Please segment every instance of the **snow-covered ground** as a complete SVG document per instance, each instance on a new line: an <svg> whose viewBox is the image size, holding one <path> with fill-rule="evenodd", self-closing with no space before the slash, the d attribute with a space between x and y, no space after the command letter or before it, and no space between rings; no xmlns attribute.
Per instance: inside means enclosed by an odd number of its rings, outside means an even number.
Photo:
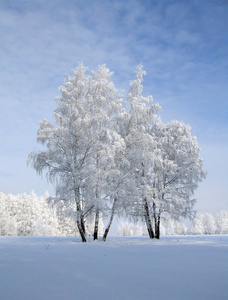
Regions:
<svg viewBox="0 0 228 300"><path fill-rule="evenodd" d="M0 300L6 300L16 299L20 300L51 299L60 299L64 300L71 299L135 299L139 300L152 299L228 299L228 236L188 236L182 237L177 236L173 237L162 237L160 241L150 240L146 237L138 238L108 238L107 243L95 242L81 243L79 239L71 237L0 237Z"/></svg>

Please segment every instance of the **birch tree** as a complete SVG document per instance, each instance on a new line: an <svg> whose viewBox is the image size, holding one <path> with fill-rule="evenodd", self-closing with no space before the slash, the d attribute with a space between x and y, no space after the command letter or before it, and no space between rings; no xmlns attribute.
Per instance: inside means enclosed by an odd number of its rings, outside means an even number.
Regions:
<svg viewBox="0 0 228 300"><path fill-rule="evenodd" d="M146 97L142 96L143 86L142 87L143 77L146 73L143 69L143 65L139 65L136 70L136 78L130 82L130 89L128 95L128 101L130 105L130 109L128 121L125 127L126 158L129 162L130 171L129 172L130 179L132 182L132 189L133 193L132 196L131 214L136 216L140 215L144 218L150 238L154 238L154 233L152 225L151 212L149 202L152 196L152 190L150 185L148 185L147 177L150 176L154 158L156 154L156 142L151 132L153 125L157 118L156 112L160 111L160 106L157 104L153 104L153 99L151 95Z"/></svg>
<svg viewBox="0 0 228 300"><path fill-rule="evenodd" d="M192 137L190 127L181 122L173 121L166 125L159 122L153 127L154 136L157 142L158 155L155 157L153 169L150 180L154 190L153 195L153 211L155 226L156 237L159 238L160 234L160 218L162 213L167 213L170 217L178 220L181 217L186 217L192 219L194 216L193 208L196 201L193 197L194 196L194 192L206 174L203 170L203 162L200 156L200 149L196 137Z"/></svg>
<svg viewBox="0 0 228 300"><path fill-rule="evenodd" d="M60 87L61 96L56 98L58 106L54 112L54 116L56 121L56 127L46 120L41 123L37 136L37 140L45 146L46 150L30 153L29 158L29 162L38 173L46 172L48 179L56 185L56 194L60 199L74 202L76 206L77 216L77 226L83 242L86 242L86 233L85 218L95 212L94 239L97 239L98 235L99 216L104 208L103 201L107 194L107 174L115 170L115 164L113 156L118 147L121 147L121 139L114 129L115 118L122 106L122 100L110 79L112 74L104 65L99 67L97 72L93 72L92 76L86 75L86 69L81 63L74 71L73 76L68 76L64 86Z"/></svg>
<svg viewBox="0 0 228 300"><path fill-rule="evenodd" d="M92 153L92 167L90 171L91 172L87 186L88 197L93 199L92 203L93 203L95 214L94 235L94 240L98 239L98 235L99 219L101 215L105 215L107 210L107 201L111 198L117 187L116 182L120 175L120 171L118 167L118 158L124 147L124 142L120 135L118 134L116 126L116 120L122 108L122 98L116 89L113 83L110 79L113 74L103 65L98 67L98 71L93 73L89 87L89 98L92 122L91 125L91 138L93 142Z"/></svg>
<svg viewBox="0 0 228 300"><path fill-rule="evenodd" d="M157 118L156 113L160 108L158 104L152 104L153 99L152 96L142 97L142 81L145 74L141 65L137 68L136 75L136 79L131 81L128 99L130 106L129 120L125 128L126 156L130 165L132 185L137 188L133 190L132 201L130 214L143 217L145 221L148 232L150 238L160 238L160 229L161 215L166 214L170 217L178 220L181 217L187 217L191 218L195 215L193 209L195 202L193 196L198 184L205 176L203 169L203 163L200 157L200 151L196 138L191 136L190 127L181 122L173 121L168 124L163 124L159 118Z"/></svg>
<svg viewBox="0 0 228 300"><path fill-rule="evenodd" d="M92 142L90 138L90 126L91 120L90 116L87 112L87 105L88 85L89 79L85 72L85 67L79 64L72 77L68 76L64 86L60 87L61 96L56 99L58 106L54 113L56 123L56 127L47 120L42 121L37 136L37 141L45 146L46 150L30 153L28 161L37 172L39 174L46 172L48 180L56 185L56 195L62 199L75 202L77 210L77 225L83 242L86 242L85 223L85 217L87 212L91 209L91 205L83 198L83 189L85 182L89 176L89 172L91 161L90 155L92 148Z"/></svg>

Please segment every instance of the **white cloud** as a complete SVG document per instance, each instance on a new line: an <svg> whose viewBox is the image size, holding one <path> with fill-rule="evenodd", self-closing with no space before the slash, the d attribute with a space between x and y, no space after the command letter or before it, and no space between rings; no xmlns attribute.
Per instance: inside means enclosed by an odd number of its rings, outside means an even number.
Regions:
<svg viewBox="0 0 228 300"><path fill-rule="evenodd" d="M162 118L166 121L173 119L182 120L192 125L194 135L198 135L201 149L213 149L207 144L216 143L218 148L204 153L209 171L215 169L216 154L221 148L227 150L227 145L220 142L227 138L228 127L227 116L227 99L228 39L225 29L228 25L227 8L215 2L201 1L139 1L135 0L95 1L40 1L0 1L0 36L1 40L0 53L1 60L0 77L0 133L3 145L0 150L2 161L2 174L18 172L13 168L21 168L20 163L10 164L6 162L18 152L18 160L25 160L27 153L35 147L36 132L38 128L38 122L45 118L50 119L55 106L54 97L58 95L57 87L62 84L66 73L71 73L74 67L81 61L90 68L95 69L97 65L105 63L115 73L113 79L118 88L127 90L135 68L138 63L142 62L147 73L144 83L145 94L151 94L163 107ZM218 176L211 175L205 182L217 180ZM221 159L219 166L223 166ZM227 180L227 173L223 177Z"/></svg>

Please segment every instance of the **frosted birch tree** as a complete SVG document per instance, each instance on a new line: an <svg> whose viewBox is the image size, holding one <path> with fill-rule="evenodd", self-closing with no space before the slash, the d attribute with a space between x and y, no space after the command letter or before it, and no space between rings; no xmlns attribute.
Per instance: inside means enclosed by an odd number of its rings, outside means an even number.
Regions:
<svg viewBox="0 0 228 300"><path fill-rule="evenodd" d="M142 84L144 72L141 65L137 67L136 75L136 79L131 81L128 99L130 106L129 120L125 129L126 155L130 165L132 184L135 187L133 192L131 209L130 214L143 217L145 221L148 232L150 238L160 238L160 228L161 214L165 214L177 220L181 217L187 217L192 218L194 214L193 208L195 201L192 197L200 181L204 178L205 174L199 148L196 138L191 136L190 127L178 121L173 121L168 124L164 124L157 118L156 113L160 108L158 104L152 104L153 99L152 96L142 97Z"/></svg>
<svg viewBox="0 0 228 300"><path fill-rule="evenodd" d="M128 120L125 126L125 132L126 152L125 156L129 163L129 178L132 182L132 204L130 205L131 211L130 213L136 216L140 215L144 218L150 238L154 238L154 233L152 225L151 211L149 203L151 201L152 193L151 187L148 183L147 177L151 175L151 171L153 166L153 162L156 155L156 142L151 132L153 125L157 118L156 112L160 111L160 106L157 104L153 104L153 99L151 95L146 97L142 96L143 86L142 87L143 77L146 73L143 69L143 65L139 65L136 70L136 78L130 82L130 89L128 95L128 101L130 105L130 110Z"/></svg>
<svg viewBox="0 0 228 300"><path fill-rule="evenodd" d="M48 179L56 185L56 194L59 199L75 202L77 214L77 226L83 242L86 242L86 235L85 218L95 212L94 240L98 238L98 231L99 217L105 206L103 202L110 192L107 189L107 175L115 171L115 162L113 158L115 151L118 151L118 147L122 147L121 138L114 129L115 122L115 118L122 106L122 100L110 79L111 75L110 71L104 66L100 66L97 72L93 72L92 76L86 75L86 69L81 63L74 71L73 76L68 76L64 86L60 87L61 96L56 98L57 104L57 108L54 112L54 116L56 121L56 127L46 120L41 123L36 140L46 146L46 150L30 153L29 158L29 162L38 173L46 172Z"/></svg>
<svg viewBox="0 0 228 300"><path fill-rule="evenodd" d="M203 162L200 156L200 149L196 137L192 137L190 127L181 122L173 121L166 125L158 121L153 128L153 133L157 143L158 155L155 157L153 169L150 180L153 188L153 211L155 226L155 233L157 238L159 238L160 234L159 230L161 213L167 213L171 218L178 219L181 217L186 217L191 219L194 215L193 207L196 201L193 197L194 193L197 188L200 181L205 177L205 173L203 170Z"/></svg>
<svg viewBox="0 0 228 300"><path fill-rule="evenodd" d="M41 122L37 137L37 141L44 145L45 150L30 153L28 161L39 174L46 172L48 180L55 184L57 199L75 202L77 227L83 242L86 242L86 218L94 217L94 239L98 239L99 217L109 218L103 237L105 242L115 214L123 211L132 217L144 219L150 238L160 238L160 226L161 214L166 214L173 218L186 217L193 217L193 208L195 201L192 197L196 188L205 175L196 138L191 136L190 127L178 121L173 121L166 125L159 120L156 114L160 109L159 104L154 104L152 96L142 96L143 87L142 83L145 72L142 65L137 66L135 79L131 81L125 110L122 105L122 98L111 81L111 72L104 65L99 67L97 72L87 75L85 67L81 63L74 71L73 76L68 76L64 86L60 87L61 96L56 98L57 107L54 113L56 126L45 120Z"/></svg>
<svg viewBox="0 0 228 300"><path fill-rule="evenodd" d="M99 218L103 215L105 215L108 209L107 202L111 198L117 187L116 184L120 175L120 171L118 167L118 159L124 148L124 142L120 135L118 134L116 126L116 120L122 108L122 98L116 89L113 83L110 79L113 74L103 65L99 67L97 72L93 72L89 87L89 101L91 109L91 117L92 121L91 126L92 153L92 166L90 173L89 181L87 183L87 197L94 200L92 201L95 213L94 235L94 240L98 239Z"/></svg>
<svg viewBox="0 0 228 300"><path fill-rule="evenodd" d="M46 146L46 150L38 152L31 152L29 156L29 162L36 171L40 174L46 172L48 180L56 185L56 195L62 199L75 201L77 212L77 224L82 240L86 242L85 223L85 214L91 209L91 205L83 198L83 189L85 182L89 176L91 160L90 156L92 147L92 142L90 138L90 124L91 120L90 116L87 112L87 105L86 101L88 93L88 86L89 78L85 74L85 67L79 64L72 77L68 76L64 86L60 87L61 96L56 99L58 106L54 113L56 123L56 127L47 120L42 121L37 136L37 141Z"/></svg>

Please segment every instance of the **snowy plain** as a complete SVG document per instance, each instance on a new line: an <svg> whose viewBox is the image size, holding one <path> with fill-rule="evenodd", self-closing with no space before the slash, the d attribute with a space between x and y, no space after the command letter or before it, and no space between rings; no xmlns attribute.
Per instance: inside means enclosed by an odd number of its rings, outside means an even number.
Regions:
<svg viewBox="0 0 228 300"><path fill-rule="evenodd" d="M79 238L69 237L0 237L0 300L16 300L75 299L141 299L228 299L228 236L175 236L173 237L163 237L159 240L151 240L146 237L109 237L106 243L101 241L82 243Z"/></svg>

